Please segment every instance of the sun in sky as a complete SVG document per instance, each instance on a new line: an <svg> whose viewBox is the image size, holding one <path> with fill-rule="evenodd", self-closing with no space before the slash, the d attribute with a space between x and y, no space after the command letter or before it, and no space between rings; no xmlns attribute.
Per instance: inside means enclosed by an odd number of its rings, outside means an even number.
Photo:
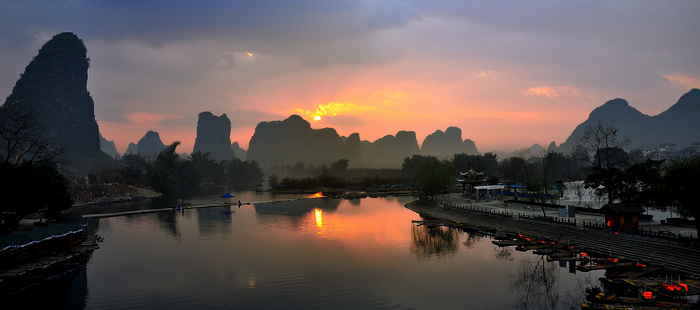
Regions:
<svg viewBox="0 0 700 310"><path fill-rule="evenodd" d="M314 121L320 121L321 119L321 117L317 115L317 116L314 117Z"/></svg>

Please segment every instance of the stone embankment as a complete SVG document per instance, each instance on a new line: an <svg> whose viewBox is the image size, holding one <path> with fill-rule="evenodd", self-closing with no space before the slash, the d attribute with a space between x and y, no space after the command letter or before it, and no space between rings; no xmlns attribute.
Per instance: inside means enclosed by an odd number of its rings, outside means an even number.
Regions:
<svg viewBox="0 0 700 310"><path fill-rule="evenodd" d="M639 260L643 260L665 265L669 269L679 271L693 276L700 277L700 265L697 261L700 257L700 246L681 245L631 234L614 234L606 230L585 229L563 225L557 225L545 222L537 221L520 220L511 217L497 216L465 210L439 207L429 203L418 200L406 204L405 207L424 217L463 222L475 229L496 229L500 234L514 235L521 234L525 236L550 240L566 243L600 253L608 253L613 257L622 257Z"/></svg>
<svg viewBox="0 0 700 310"><path fill-rule="evenodd" d="M149 189L132 186L116 184L102 184L99 190L83 191L74 198L74 206L111 203L116 202L121 202L158 197L162 195L162 194Z"/></svg>

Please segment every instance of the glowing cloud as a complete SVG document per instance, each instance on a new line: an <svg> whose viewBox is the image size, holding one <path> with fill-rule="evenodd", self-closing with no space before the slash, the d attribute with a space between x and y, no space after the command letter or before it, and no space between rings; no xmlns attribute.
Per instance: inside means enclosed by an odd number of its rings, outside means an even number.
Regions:
<svg viewBox="0 0 700 310"><path fill-rule="evenodd" d="M131 123L138 124L143 124L152 125L156 124L165 119L169 117L166 116L147 113L132 113L127 116L127 118Z"/></svg>
<svg viewBox="0 0 700 310"><path fill-rule="evenodd" d="M541 86L539 87L531 87L526 91L522 91L523 95L541 96L545 96L549 98L554 98L567 95L572 96L576 96L581 95L577 89L567 86L557 86L553 87Z"/></svg>
<svg viewBox="0 0 700 310"><path fill-rule="evenodd" d="M532 87L527 90L528 91L523 91L523 94L530 95L542 96L543 95L548 97L549 98L553 98L559 96L555 90L549 87Z"/></svg>
<svg viewBox="0 0 700 310"><path fill-rule="evenodd" d="M699 80L695 78L684 75L679 74L667 75L662 75L668 80L674 83L682 85L688 88L700 88L700 80Z"/></svg>
<svg viewBox="0 0 700 310"><path fill-rule="evenodd" d="M375 107L371 106L358 106L352 103L344 103L332 102L324 105L320 103L314 112L310 111L301 109L294 109L293 112L297 114L304 115L311 117L315 121L320 121L322 116L336 116L344 114L356 115L369 110L375 110Z"/></svg>

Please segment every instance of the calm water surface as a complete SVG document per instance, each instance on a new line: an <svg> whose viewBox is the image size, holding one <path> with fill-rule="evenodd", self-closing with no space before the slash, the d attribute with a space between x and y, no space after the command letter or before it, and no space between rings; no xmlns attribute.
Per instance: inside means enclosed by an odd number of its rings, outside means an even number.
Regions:
<svg viewBox="0 0 700 310"><path fill-rule="evenodd" d="M411 222L422 218L402 206L415 198L409 197L390 197L349 200L326 198L274 203L245 205L241 207L217 207L106 218L92 221L90 225L104 240L85 265L60 284L58 307L92 309L363 309L369 308L426 309L558 309L579 308L587 283L595 283L602 273L570 273L568 265L547 262L537 255L494 246L491 239L478 234L443 228L429 229Z"/></svg>

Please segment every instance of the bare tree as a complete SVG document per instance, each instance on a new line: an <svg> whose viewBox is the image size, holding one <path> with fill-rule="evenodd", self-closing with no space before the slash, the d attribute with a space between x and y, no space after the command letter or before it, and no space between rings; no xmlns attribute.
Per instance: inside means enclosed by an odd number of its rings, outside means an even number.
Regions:
<svg viewBox="0 0 700 310"><path fill-rule="evenodd" d="M66 158L67 152L66 148L58 143L56 139L48 134L44 128L37 121L38 113L31 109L25 109L17 102L0 108L0 176L0 194L4 197L22 197L22 203L8 204L0 204L0 210L2 214L2 226L13 226L17 228L18 223L25 215L42 210L46 218L57 218L62 210L69 208L72 204L72 200L68 191L68 184L64 176L59 173L58 167L66 168L71 162ZM51 198L46 200L43 195ZM42 195L35 195L39 191Z"/></svg>
<svg viewBox="0 0 700 310"><path fill-rule="evenodd" d="M532 154L530 150L525 150L518 153L514 156L510 158L510 165L514 166L515 174L518 180L522 180L528 191L535 194L534 198L538 202L544 202L549 195L551 187L555 182L553 176L558 168L561 154L553 152L548 152L544 150L538 154ZM542 207L543 216L547 216L543 206Z"/></svg>
<svg viewBox="0 0 700 310"><path fill-rule="evenodd" d="M587 164L585 186L594 189L596 198L607 201L607 203L611 203L618 199L621 185L620 179L625 169L631 165L633 161L641 153L640 150L630 150L629 147L631 143L630 139L621 136L613 120L605 119L600 119L596 124L588 127L578 141L578 151L574 153L578 160Z"/></svg>
<svg viewBox="0 0 700 310"><path fill-rule="evenodd" d="M39 114L35 110L22 107L18 101L8 106L3 107L0 111L0 163L16 166L28 163L35 164L41 163L64 168L70 165L70 160L66 157L68 152L65 146L58 143L57 139L49 134L45 128L38 123Z"/></svg>
<svg viewBox="0 0 700 310"><path fill-rule="evenodd" d="M617 168L629 166L631 158L636 156L639 150L629 150L631 142L629 138L621 136L614 120L606 119L599 119L595 125L587 127L583 134L576 144L581 147L579 152L575 152L576 159L587 163L591 166L605 168ZM618 151L621 150L628 152L626 156Z"/></svg>

